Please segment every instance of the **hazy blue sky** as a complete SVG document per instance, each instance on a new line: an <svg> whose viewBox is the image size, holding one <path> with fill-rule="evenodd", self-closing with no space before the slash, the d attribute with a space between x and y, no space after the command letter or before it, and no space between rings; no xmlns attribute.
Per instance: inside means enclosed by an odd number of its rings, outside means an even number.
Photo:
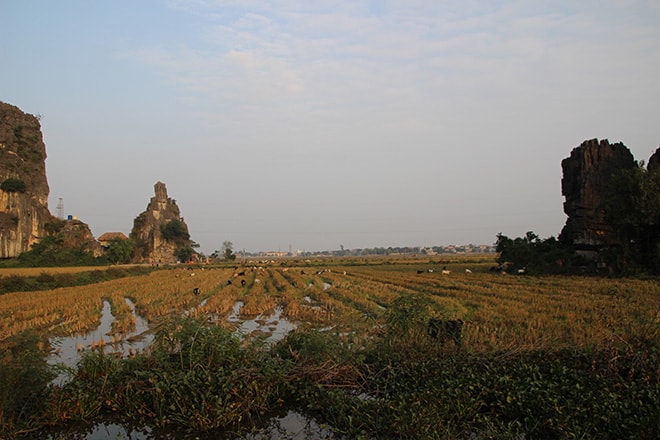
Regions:
<svg viewBox="0 0 660 440"><path fill-rule="evenodd" d="M3 0L0 4L0 100L41 116L48 157L49 207L54 215L60 196L67 212L88 223L96 236L108 231L129 232L137 215L145 209L157 181L163 181L180 208L194 240L209 254L229 239L238 250L315 250L388 246L494 243L497 232L516 237L531 229L543 237L559 234L564 222L560 161L585 139L598 138L625 142L638 160L647 160L660 143L660 4L657 0L513 1L261 1L181 0L139 1Z"/></svg>

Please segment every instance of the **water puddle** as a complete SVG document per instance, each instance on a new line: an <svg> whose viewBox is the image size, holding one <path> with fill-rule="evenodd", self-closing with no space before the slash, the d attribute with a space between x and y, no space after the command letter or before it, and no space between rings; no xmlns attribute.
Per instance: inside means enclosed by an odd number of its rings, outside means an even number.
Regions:
<svg viewBox="0 0 660 440"><path fill-rule="evenodd" d="M288 439L302 440L311 439L332 439L336 437L332 431L326 426L322 427L314 420L306 417L295 411L288 411L286 415L272 418L266 428L255 434L250 434L236 440L265 440Z"/></svg>
<svg viewBox="0 0 660 440"><path fill-rule="evenodd" d="M114 318L109 301L104 301L100 321L98 328L86 334L51 339L50 344L55 348L47 359L49 364L63 364L68 367L75 367L85 351L102 348L106 353L116 353L122 357L146 349L153 341L148 321L137 314L134 303L129 299L125 298L126 303L130 308L135 320L135 330L119 339L109 336ZM321 425L299 413L291 410L283 414L269 418L261 427L250 427L249 434L242 436L228 436L223 432L221 438L232 438L237 440L314 439L328 439L337 438L326 425ZM120 439L142 440L165 439L180 440L192 438L188 435L174 432L163 433L148 427L138 427L110 422L102 422L88 425L82 424L62 430L43 431L36 433L40 439L76 438L81 440ZM266 344L275 344L298 326L292 322L283 317L284 309L278 306L271 314L262 314L251 320L244 320L239 317L244 302L236 301L229 316L222 318L236 325L236 333L244 337L251 335L264 335ZM52 382L56 385L64 385L69 378L68 374L64 372ZM194 438L207 440L218 438L216 433L195 434ZM190 310L189 314L206 303L206 299L196 307ZM306 302L313 304L312 297L305 297Z"/></svg>
<svg viewBox="0 0 660 440"><path fill-rule="evenodd" d="M244 304L242 301L237 301L234 305L231 313L227 319L230 322L239 324L235 332L243 337L256 334L269 335L266 339L266 343L275 343L280 340L297 327L297 323L292 323L282 316L285 311L280 307L276 307L273 314L267 315L259 315L253 319L243 321L240 317L240 311Z"/></svg>
<svg viewBox="0 0 660 440"><path fill-rule="evenodd" d="M67 367L75 367L80 360L84 352L95 349L103 349L105 353L116 353L122 356L127 356L145 349L153 342L153 335L149 333L149 325L147 320L136 314L134 302L125 297L126 304L131 308L135 324L135 330L119 338L110 336L112 324L115 319L111 311L111 306L108 301L104 301L99 326L94 330L85 334L66 337L52 337L49 342L53 349L47 358L47 362L51 365L63 364ZM67 377L66 373L62 373L52 382L57 385L63 385Z"/></svg>
<svg viewBox="0 0 660 440"><path fill-rule="evenodd" d="M309 296L306 296L302 299L308 304L303 304L303 306L307 307L312 310L319 310L320 312L321 308L320 303L317 302Z"/></svg>
<svg viewBox="0 0 660 440"><path fill-rule="evenodd" d="M240 311L244 304L245 303L241 301L237 301L234 305L231 313L228 317L227 320L230 322L239 322L241 321L240 316Z"/></svg>
<svg viewBox="0 0 660 440"><path fill-rule="evenodd" d="M95 346L104 344L105 339L108 339L107 334L111 329L111 325L114 320L111 310L110 302L104 301L101 314L100 325L94 330L83 335L77 335L66 337L55 337L50 339L49 344L54 348L47 359L48 363L52 365L62 363L68 366L75 366L80 359L82 351L90 349Z"/></svg>
<svg viewBox="0 0 660 440"><path fill-rule="evenodd" d="M265 341L267 343L275 343L284 338L290 332L296 328L297 324L293 323L282 317L284 311L281 307L277 307L272 315L266 316L260 315L253 319L243 321L237 330L240 335L252 335L256 333L265 334L269 334Z"/></svg>
<svg viewBox="0 0 660 440"><path fill-rule="evenodd" d="M190 439L209 440L220 438L239 440L301 440L334 439L339 438L325 425L321 426L314 420L295 411L289 410L283 415L270 418L263 427L243 427L249 429L250 433L242 436L237 434L233 435L222 431L188 434L169 431L165 432L147 427L136 428L134 426L108 422L94 424L74 426L50 432L38 432L27 436L28 439L58 440L64 438L73 438L83 440L103 440L107 439L128 440L153 440L157 439L178 440Z"/></svg>
<svg viewBox="0 0 660 440"><path fill-rule="evenodd" d="M192 307L188 310L186 310L183 314L183 316L188 317L192 316L197 310L203 308L206 304L210 298L206 298L200 302L197 306Z"/></svg>
<svg viewBox="0 0 660 440"><path fill-rule="evenodd" d="M125 298L126 304L130 307L135 323L135 330L128 334L117 337L110 336L112 324L115 319L111 311L111 306L108 301L104 301L99 326L94 330L85 334L66 337L55 337L50 340L50 345L54 347L46 361L51 365L62 364L68 367L74 367L80 360L84 352L95 349L103 349L105 353L114 353L122 357L131 355L145 349L153 342L154 336L150 331L148 321L136 313L135 305L129 298ZM297 323L292 323L283 317L284 310L278 306L270 316L262 314L251 320L244 320L240 318L240 312L244 302L238 300L234 305L230 314L226 320L237 325L237 333L243 336L255 334L269 335L266 339L266 343L274 343L280 340L297 327ZM186 312L186 316L192 314L194 310L204 306L206 299L196 307ZM64 374L56 379L54 383L61 385L64 379ZM311 302L311 298L306 297L307 302Z"/></svg>
<svg viewBox="0 0 660 440"><path fill-rule="evenodd" d="M138 335L145 333L149 330L149 324L147 320L137 314L136 311L135 305L129 298L125 298L125 301L130 308L133 315L135 319L136 325L134 333Z"/></svg>

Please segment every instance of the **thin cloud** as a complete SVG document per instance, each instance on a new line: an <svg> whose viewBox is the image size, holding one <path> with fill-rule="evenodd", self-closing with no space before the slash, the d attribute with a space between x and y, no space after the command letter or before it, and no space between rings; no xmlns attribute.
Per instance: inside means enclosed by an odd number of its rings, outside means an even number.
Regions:
<svg viewBox="0 0 660 440"><path fill-rule="evenodd" d="M119 145L135 164L130 174L140 174L142 180L127 179L106 192L115 194L122 188L145 188L146 196L131 193L140 209L149 196L150 181L163 180L178 199L195 240L207 250L227 239L250 250L292 246L310 249L335 246L348 234L353 242L345 246L438 244L468 241L492 242L497 231L513 236L542 225L541 235L557 234L565 220L561 210L560 163L582 140L596 137L625 142L644 161L659 142L655 107L660 97L660 14L658 1L445 1L415 0L379 2L362 1L168 0L165 8L153 2L135 8L130 31L115 39L117 24L124 24L124 16L95 22L109 6L94 2L93 14L70 7L66 12L89 24L85 44L78 46L61 24L45 20L35 33L13 37L33 45L7 57L5 64L29 66L24 60L43 60L40 39L64 31L62 61L53 64L52 84L65 83L73 102L50 97L62 120L95 126L96 131L73 130L53 124L49 152L49 180L54 196L64 191L67 200L85 200L84 186L70 183L70 167L76 153L59 162L57 157L75 147L89 163L100 153L107 168L125 166L123 157L107 157L107 151ZM34 109L49 91L43 86L35 93L36 76L14 75L6 84L12 96L35 96ZM109 224L123 207L108 204L89 211L75 210L89 223ZM80 92L76 62L89 56L89 46L105 70L97 71L95 62L85 66L86 90ZM102 103L104 118L90 116L85 124L70 112ZM112 200L98 185L94 200ZM82 165L76 174L82 179L95 174ZM137 211L123 213L129 224Z"/></svg>

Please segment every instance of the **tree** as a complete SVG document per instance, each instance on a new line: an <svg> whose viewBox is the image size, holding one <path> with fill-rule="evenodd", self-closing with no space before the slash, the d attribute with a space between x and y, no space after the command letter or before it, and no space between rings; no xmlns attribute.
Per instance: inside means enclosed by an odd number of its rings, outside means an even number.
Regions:
<svg viewBox="0 0 660 440"><path fill-rule="evenodd" d="M0 184L0 188L4 191L9 193L16 192L24 193L26 190L26 185L24 181L20 179L14 178L9 178L5 180Z"/></svg>
<svg viewBox="0 0 660 440"><path fill-rule="evenodd" d="M191 246L184 246L177 248L174 252L174 256L181 262L186 262L190 261L195 253L195 252Z"/></svg>
<svg viewBox="0 0 660 440"><path fill-rule="evenodd" d="M174 219L165 224L166 225L161 225L161 232L164 238L169 241L172 241L180 245L189 244L190 236L185 225L180 220Z"/></svg>
<svg viewBox="0 0 660 440"><path fill-rule="evenodd" d="M497 262L504 267L508 271L513 273L523 270L527 273L550 273L563 271L568 267L570 262L573 258L573 252L569 249L563 246L553 237L544 240L540 239L538 235L529 230L524 237L518 237L514 239L505 236L501 233L497 234L496 250L499 254Z"/></svg>
<svg viewBox="0 0 660 440"><path fill-rule="evenodd" d="M610 184L606 191L606 202L604 207L607 219L614 229L617 238L618 244L607 249L605 253L608 264L617 271L627 273L634 272L639 269L660 272L660 166L649 169L644 168L644 163L640 162L634 168L621 171L613 176Z"/></svg>
<svg viewBox="0 0 660 440"><path fill-rule="evenodd" d="M109 261L114 264L124 264L130 262L135 246L135 242L130 239L123 239L119 237L115 237L110 240L106 255Z"/></svg>
<svg viewBox="0 0 660 440"><path fill-rule="evenodd" d="M230 241L224 241L223 244L223 255L224 259L228 261L232 261L236 259L236 255L233 252L233 243Z"/></svg>
<svg viewBox="0 0 660 440"><path fill-rule="evenodd" d="M21 253L18 257L19 264L25 266L42 267L65 266L82 266L95 265L101 263L101 259L95 258L91 252L87 252L81 249L73 249L65 246L63 236L60 234L44 236L39 242L32 244L31 250Z"/></svg>

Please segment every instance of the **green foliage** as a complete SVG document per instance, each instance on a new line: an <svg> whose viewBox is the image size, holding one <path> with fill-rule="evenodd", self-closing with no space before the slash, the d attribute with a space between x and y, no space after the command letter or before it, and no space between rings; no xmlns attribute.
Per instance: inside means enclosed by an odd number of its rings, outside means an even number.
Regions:
<svg viewBox="0 0 660 440"><path fill-rule="evenodd" d="M38 416L45 411L45 401L49 393L47 385L55 376L45 361L43 349L44 343L35 335L31 333L23 333L4 342L0 347L0 401L0 438L6 438L12 433L31 429L39 425Z"/></svg>
<svg viewBox="0 0 660 440"><path fill-rule="evenodd" d="M178 244L189 244L190 236L184 224L180 220L174 219L165 224L166 225L161 225L160 229L163 236L166 240L172 241Z"/></svg>
<svg viewBox="0 0 660 440"><path fill-rule="evenodd" d="M79 249L74 249L63 246L63 239L57 235L50 235L42 238L38 243L33 244L30 250L22 253L17 258L20 266L29 267L46 267L69 266L88 266L92 265L105 264L104 260L95 258L91 252L86 252Z"/></svg>
<svg viewBox="0 0 660 440"><path fill-rule="evenodd" d="M44 227L48 235L55 235L60 232L63 228L65 224L64 220L59 219L52 216L51 220L45 223Z"/></svg>
<svg viewBox="0 0 660 440"><path fill-rule="evenodd" d="M437 309L437 305L427 295L402 295L394 301L387 311L387 321L388 336L393 339L416 340L426 332L426 325L431 316L435 316Z"/></svg>
<svg viewBox="0 0 660 440"><path fill-rule="evenodd" d="M529 351L478 353L466 351L438 354L431 351L412 357L410 347L392 345L386 338L364 348L354 349L355 366L362 372L361 379L351 387L339 387L310 381L310 374L290 379L299 405L320 422L330 424L334 431L350 438L391 438L406 439L429 438L512 438L592 438L615 439L656 438L660 430L660 385L657 368L659 355L657 343L590 351ZM332 372L329 353L334 350L333 344L317 336L307 337L302 333L282 347L284 352L290 351L297 363L312 360L325 367L326 376ZM313 367L307 364L306 371L313 371ZM414 325L402 325L410 330Z"/></svg>
<svg viewBox="0 0 660 440"><path fill-rule="evenodd" d="M223 244L223 255L224 259L228 261L232 261L236 259L236 255L233 252L233 243L230 241L224 241Z"/></svg>
<svg viewBox="0 0 660 440"><path fill-rule="evenodd" d="M605 254L608 265L622 273L632 273L641 270L660 273L660 166L648 171L640 162L635 168L624 170L613 176L606 193L606 200L604 208L607 215L607 219L614 227L619 243L607 250Z"/></svg>
<svg viewBox="0 0 660 440"><path fill-rule="evenodd" d="M356 419L361 412L369 415L361 418L361 427L346 423L351 417L334 418L346 432L355 435L363 430L381 438L464 438L475 432L487 438L515 438L523 435L530 438L654 438L660 428L657 374L652 372L657 356L645 362L645 372L635 379L614 373L609 369L610 355L622 354L609 352L589 354L569 351L476 354L466 353L415 360L388 361L388 354L381 354L379 363L371 365L366 393L371 399L352 399L344 394L342 407L351 406L349 413ZM320 399L327 399L329 391L315 394L318 410L332 416L333 406L321 404ZM652 386L646 382L650 377Z"/></svg>
<svg viewBox="0 0 660 440"><path fill-rule="evenodd" d="M73 380L62 387L46 389L43 382L52 376L28 355L16 362L26 370L5 368L14 351L4 352L0 380L11 385L0 389L3 400L3 433L9 436L19 428L44 423L97 420L106 417L195 432L238 427L286 405L315 418L321 425L330 425L336 434L348 438L412 439L427 438L539 438L656 439L660 433L660 348L657 340L630 341L621 347L610 346L585 350L521 350L478 353L467 351L440 354L429 351L410 357L413 345L392 345L388 336L360 344L328 331L298 329L270 350L256 343L245 342L223 327L192 319L173 319L160 324L151 351L124 360L99 351L84 355L73 374ZM412 314L415 309L425 313L429 305L411 296L401 296L398 312L392 314L390 322L402 330L416 327L405 319L418 320Z"/></svg>
<svg viewBox="0 0 660 440"><path fill-rule="evenodd" d="M553 237L542 240L532 231L526 233L525 237L519 237L512 239L500 233L497 235L496 250L499 254L497 262L509 272L515 273L521 271L531 274L548 273L562 273L570 269L572 261L576 259L572 251Z"/></svg>
<svg viewBox="0 0 660 440"><path fill-rule="evenodd" d="M11 193L17 192L24 193L26 190L26 185L24 181L20 179L14 178L9 178L5 180L0 184L0 189L6 192Z"/></svg>
<svg viewBox="0 0 660 440"><path fill-rule="evenodd" d="M148 274L153 269L146 267L138 267L118 268L112 268L105 270L101 270L87 271L75 273L62 273L52 274L44 272L35 277L30 277L15 275L0 277L0 294L12 292L46 290L50 290L62 287L66 287L86 285L124 277Z"/></svg>
<svg viewBox="0 0 660 440"><path fill-rule="evenodd" d="M557 277L504 277L479 273L460 275L455 262L451 277L428 273L413 275L419 260L413 264L385 265L378 273L359 266L347 277L366 296L382 293L384 310L376 320L362 320L356 313L334 315L331 328L319 329L303 324L274 346L262 344L258 338L241 339L220 323L176 317L175 312L157 325L155 342L146 352L124 359L98 352L85 355L66 385L43 391L43 405L29 406L31 426L50 424L56 426L119 420L133 426L163 427L171 436L176 429L187 431L185 437L225 438L229 429L234 437L240 437L240 430L260 427L259 421L285 407L300 412L332 430L332 437L385 439L534 438L656 439L660 433L660 341L654 312L645 313L646 298L657 292L652 282L596 280L579 276L569 282ZM425 333L429 317L464 318L467 337L461 347L441 347ZM583 343L568 344L561 337L587 329L602 336ZM316 294L305 290L311 275L287 271L285 279L299 281L301 295ZM326 298L347 296L350 286L335 281ZM481 333L487 341L495 336L503 342L495 350L477 342ZM454 291L471 306L454 307L449 300ZM263 279L270 289L258 294L283 296L292 292L270 288L270 281ZM54 284L56 277L41 273L40 282ZM0 437L12 437L16 432L3 425ZM223 285L226 278L207 271L208 275ZM545 308L546 301L560 312L559 317ZM345 277L337 273L325 275L335 280ZM534 337L515 334L539 331ZM559 322L543 321L548 314ZM47 437L42 430L34 438ZM123 270L113 266L107 273Z"/></svg>
<svg viewBox="0 0 660 440"><path fill-rule="evenodd" d="M72 417L77 420L87 420L107 413L140 422L148 421L160 427L173 426L180 429L199 431L230 427L277 407L286 386L282 364L257 346L243 344L229 330L200 321L185 319L169 321L160 326L151 352L121 362L110 355L97 353L85 356L79 365L72 382L56 392L50 410L55 417Z"/></svg>
<svg viewBox="0 0 660 440"><path fill-rule="evenodd" d="M174 253L174 256L181 262L186 262L190 261L195 253L194 249L190 246L184 246L177 248Z"/></svg>
<svg viewBox="0 0 660 440"><path fill-rule="evenodd" d="M135 247L135 242L130 239L124 239L117 237L110 240L106 253L106 256L109 262L115 264L122 264L129 263L133 254Z"/></svg>

